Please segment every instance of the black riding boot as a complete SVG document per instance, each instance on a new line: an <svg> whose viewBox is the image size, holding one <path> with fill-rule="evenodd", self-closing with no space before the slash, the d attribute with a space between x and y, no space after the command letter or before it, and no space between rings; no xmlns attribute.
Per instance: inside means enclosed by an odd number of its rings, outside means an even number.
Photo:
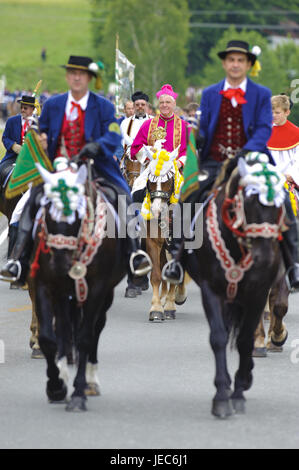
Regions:
<svg viewBox="0 0 299 470"><path fill-rule="evenodd" d="M132 201L130 199L127 195L121 194L124 197L118 198L118 212L121 220L126 222L126 249L129 260L129 266L130 270L133 275L138 277L143 276L147 274L151 271L152 267L152 263L150 257L145 251L141 250L141 246L140 239L136 232L137 229L135 224L136 220L136 213L130 214L128 207Z"/></svg>
<svg viewBox="0 0 299 470"><path fill-rule="evenodd" d="M172 284L179 284L183 281L184 275L184 270L181 261L184 248L183 225L183 219L182 204L177 206L177 212L174 212L173 217L180 218L180 234L173 234L173 236L168 249L173 259L167 263L164 267L162 271L162 279Z"/></svg>
<svg viewBox="0 0 299 470"><path fill-rule="evenodd" d="M178 284L182 283L184 276L184 270L180 261L181 259L184 248L184 242L183 238L176 238L171 241L169 248L172 258L172 260L167 263L163 269L162 275L162 279L172 284Z"/></svg>
<svg viewBox="0 0 299 470"><path fill-rule="evenodd" d="M11 258L11 254L15 244L17 238L18 226L14 225L9 225L8 238L8 246L7 259L9 259Z"/></svg>
<svg viewBox="0 0 299 470"><path fill-rule="evenodd" d="M32 211L36 212L35 207L35 196L31 196L24 207L17 231L16 238L14 245L7 262L0 271L0 280L10 282L14 282L18 281L18 285L20 286L25 285L30 265L30 258L33 245L32 236L31 238L34 217L32 215Z"/></svg>
<svg viewBox="0 0 299 470"><path fill-rule="evenodd" d="M286 267L288 281L290 290L294 291L299 289L299 274L298 251L298 234L296 222L293 222L287 231L283 233L283 239L280 245L282 252L283 259Z"/></svg>

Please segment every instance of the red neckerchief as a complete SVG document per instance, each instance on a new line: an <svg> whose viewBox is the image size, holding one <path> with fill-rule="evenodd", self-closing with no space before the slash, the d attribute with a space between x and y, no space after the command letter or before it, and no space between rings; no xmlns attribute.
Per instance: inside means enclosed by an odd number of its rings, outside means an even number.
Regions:
<svg viewBox="0 0 299 470"><path fill-rule="evenodd" d="M236 102L239 104L243 104L247 103L247 100L243 97L245 96L245 92L240 88L230 88L225 91L224 90L220 91L220 94L224 96L226 98L230 100L233 98L235 98Z"/></svg>
<svg viewBox="0 0 299 470"><path fill-rule="evenodd" d="M77 103L73 101L71 101L72 106L70 112L71 115L73 111L76 107L78 112L79 122L83 121L82 120L82 110L81 106Z"/></svg>

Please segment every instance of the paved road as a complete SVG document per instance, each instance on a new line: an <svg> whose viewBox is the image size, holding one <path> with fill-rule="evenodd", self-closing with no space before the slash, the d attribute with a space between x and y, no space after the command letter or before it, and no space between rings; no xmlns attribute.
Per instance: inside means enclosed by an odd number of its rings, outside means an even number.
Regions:
<svg viewBox="0 0 299 470"><path fill-rule="evenodd" d="M9 290L5 283L0 283L0 343L5 346L5 361L0 364L0 448L74 448L129 449L276 448L299 448L299 365L291 361L292 353L295 360L299 357L291 343L299 337L298 295L291 295L291 303L286 322L289 330L289 339L282 353L255 360L254 385L247 395L247 412L245 416L234 416L226 421L219 421L210 414L211 402L213 395L214 360L208 342L208 330L201 304L198 288L192 283L189 287L189 297L185 305L178 309L177 320L161 324L148 323L148 313L150 302L150 292L145 293L137 299L124 299L124 282L117 288L114 302L109 314L107 324L100 341L100 377L102 396L88 399L88 412L76 414L66 413L63 405L48 405L45 392L45 360L31 360L29 345L30 302L26 292ZM233 376L237 365L237 354L229 351L229 368ZM5 244L0 247L0 261L4 256Z"/></svg>

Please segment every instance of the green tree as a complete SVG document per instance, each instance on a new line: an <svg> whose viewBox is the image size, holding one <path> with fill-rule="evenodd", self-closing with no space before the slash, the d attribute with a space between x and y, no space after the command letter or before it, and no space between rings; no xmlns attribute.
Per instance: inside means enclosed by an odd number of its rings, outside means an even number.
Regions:
<svg viewBox="0 0 299 470"><path fill-rule="evenodd" d="M282 0L264 0L261 5L260 0L244 0L241 2L237 0L188 0L189 7L191 15L191 34L189 39L188 76L196 75L210 61L210 50L214 45L222 36L226 28L216 27L206 27L210 23L219 23L232 25L237 24L276 25L282 22L286 19L299 20L299 0L289 0L287 3ZM258 30L265 38L271 30L268 26L265 30ZM204 27L192 27L196 23L205 23ZM285 11L297 11L297 14L288 15ZM245 28L241 27L236 29L240 31ZM284 30L279 32L283 34Z"/></svg>
<svg viewBox="0 0 299 470"><path fill-rule="evenodd" d="M115 42L116 32L119 36L119 48L136 67L135 72L135 88L142 89L149 94L151 100L153 100L156 92L163 83L170 83L176 90L183 91L186 86L185 72L187 64L187 46L189 31L189 13L187 0L142 0L128 0L124 2L120 0L93 0L93 34L95 47L105 64L108 78L114 81L115 53Z"/></svg>
<svg viewBox="0 0 299 470"><path fill-rule="evenodd" d="M247 31L237 32L235 28L230 27L223 35L214 47L210 50L209 61L201 74L198 74L195 82L198 87L205 87L221 80L224 76L224 72L222 68L222 64L217 54L220 51L225 49L227 43L231 38L243 40L249 42L251 49L255 44L261 48L262 52L258 59L259 59L262 69L257 77L248 76L254 81L271 89L273 95L284 93L291 97L294 87L299 88L299 84L296 80L299 75L299 47L292 41L286 42L274 49L269 44L265 38L255 31ZM296 98L291 113L290 120L297 125L299 124L299 104L297 104L299 93L295 94Z"/></svg>
<svg viewBox="0 0 299 470"><path fill-rule="evenodd" d="M252 49L253 45L257 45L261 48L262 52L259 58L262 68L261 72L259 73L258 77L250 77L256 82L268 87L276 94L284 91L288 86L288 78L286 73L282 66L276 51L270 48L267 40L255 31L247 31L237 32L235 28L232 27L227 30L216 44L210 51L209 57L210 61L206 66L202 74L198 78L198 83L204 86L214 83L222 79L224 75L222 67L222 63L217 54L220 50L225 50L228 41L232 39L232 38L247 41Z"/></svg>

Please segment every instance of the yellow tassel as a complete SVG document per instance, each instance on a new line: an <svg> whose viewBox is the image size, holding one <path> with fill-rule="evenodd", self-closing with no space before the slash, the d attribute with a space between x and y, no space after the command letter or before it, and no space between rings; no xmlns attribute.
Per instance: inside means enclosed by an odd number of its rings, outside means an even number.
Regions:
<svg viewBox="0 0 299 470"><path fill-rule="evenodd" d="M257 60L256 59L255 63L251 69L250 76L255 77L257 77L262 68L261 69L261 65L259 61Z"/></svg>
<svg viewBox="0 0 299 470"><path fill-rule="evenodd" d="M295 216L296 218L297 216L297 204L296 197L290 188L287 182L284 185L284 186L287 190L288 191L291 204L292 209Z"/></svg>
<svg viewBox="0 0 299 470"><path fill-rule="evenodd" d="M97 90L101 90L103 87L103 83L102 78L99 74L96 79L95 86L95 87Z"/></svg>
<svg viewBox="0 0 299 470"><path fill-rule="evenodd" d="M39 101L36 99L35 100L35 106L37 114L37 116L40 116L41 112L41 109Z"/></svg>

